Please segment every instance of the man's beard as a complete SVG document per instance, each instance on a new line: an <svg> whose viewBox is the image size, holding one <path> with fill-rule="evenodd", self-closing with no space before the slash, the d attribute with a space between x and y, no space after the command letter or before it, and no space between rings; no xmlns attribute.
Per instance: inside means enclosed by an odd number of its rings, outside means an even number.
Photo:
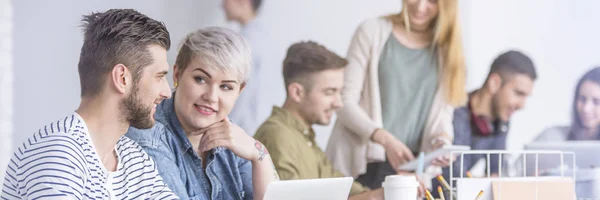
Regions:
<svg viewBox="0 0 600 200"><path fill-rule="evenodd" d="M144 105L142 99L139 94L139 89L135 83L132 88L132 93L125 98L121 103L121 108L124 112L124 117L127 122L133 127L139 129L148 129L154 127L154 120L152 115L151 117L152 111L152 107Z"/></svg>

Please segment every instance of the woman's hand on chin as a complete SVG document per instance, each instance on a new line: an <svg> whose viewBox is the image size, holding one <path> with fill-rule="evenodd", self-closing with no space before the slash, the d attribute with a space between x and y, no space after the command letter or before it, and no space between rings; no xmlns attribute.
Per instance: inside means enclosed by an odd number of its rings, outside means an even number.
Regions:
<svg viewBox="0 0 600 200"><path fill-rule="evenodd" d="M228 118L195 132L203 135L200 141L199 148L199 152L204 152L217 147L225 147L232 151L235 154L240 157L251 161L260 160L269 153L262 144L250 136L240 127L230 122L231 121Z"/></svg>

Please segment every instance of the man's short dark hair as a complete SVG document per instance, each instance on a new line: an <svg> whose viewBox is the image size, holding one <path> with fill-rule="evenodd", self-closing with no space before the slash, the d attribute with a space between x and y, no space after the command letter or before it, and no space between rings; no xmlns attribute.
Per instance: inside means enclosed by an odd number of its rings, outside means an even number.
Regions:
<svg viewBox="0 0 600 200"><path fill-rule="evenodd" d="M170 47L170 36L164 24L136 11L132 9L111 9L105 12L96 12L88 15L84 15L82 20L83 24L84 41L81 50L78 68L81 86L81 96L94 96L98 94L104 86L105 79L116 64L123 64L133 73L134 85L138 82L143 68L153 62L153 58L148 50L148 45L158 45L162 47L167 51Z"/></svg>
<svg viewBox="0 0 600 200"><path fill-rule="evenodd" d="M501 77L504 83L515 75L517 74L521 74L525 75L533 80L536 80L537 76L534 64L530 58L524 54L518 51L509 51L502 54L495 59L492 64L488 77L493 73L499 74Z"/></svg>
<svg viewBox="0 0 600 200"><path fill-rule="evenodd" d="M257 12L259 10L262 3L262 0L251 0L251 4L254 12Z"/></svg>
<svg viewBox="0 0 600 200"><path fill-rule="evenodd" d="M327 70L343 68L348 64L347 60L330 51L323 46L311 41L303 42L296 43L290 46L287 52L286 58L284 59L283 66L283 73L286 90L288 85L294 82L297 82L310 89L312 85L310 85L311 81L309 76L315 73Z"/></svg>

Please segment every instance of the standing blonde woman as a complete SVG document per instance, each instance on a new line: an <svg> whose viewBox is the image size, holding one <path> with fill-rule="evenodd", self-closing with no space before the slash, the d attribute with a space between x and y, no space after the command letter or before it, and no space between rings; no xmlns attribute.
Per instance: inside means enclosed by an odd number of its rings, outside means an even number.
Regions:
<svg viewBox="0 0 600 200"><path fill-rule="evenodd" d="M466 101L465 80L465 68L457 12L458 4L457 0L403 0L401 13L365 21L357 28L350 45L347 57L349 62L345 74L345 88L343 92L343 101L346 106L338 112L338 120L335 125L327 150L327 154L337 168L345 174L357 177L357 181L372 188L379 188L385 176L398 173L399 166L413 159L418 152L428 152L447 144L451 144L453 136L452 118L454 106L462 105ZM449 164L448 160L441 157L432 162L436 167L427 168L427 172L439 172L439 166L445 166Z"/></svg>

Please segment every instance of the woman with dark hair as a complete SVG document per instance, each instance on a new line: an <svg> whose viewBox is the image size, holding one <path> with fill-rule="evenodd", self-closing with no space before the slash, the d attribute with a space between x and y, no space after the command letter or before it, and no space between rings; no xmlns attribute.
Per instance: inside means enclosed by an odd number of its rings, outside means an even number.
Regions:
<svg viewBox="0 0 600 200"><path fill-rule="evenodd" d="M579 81L577 85L572 107L573 117L571 126L564 127L554 127L546 130L533 141L540 142L576 140L600 140L599 128L600 126L600 67L595 67L586 73Z"/></svg>

